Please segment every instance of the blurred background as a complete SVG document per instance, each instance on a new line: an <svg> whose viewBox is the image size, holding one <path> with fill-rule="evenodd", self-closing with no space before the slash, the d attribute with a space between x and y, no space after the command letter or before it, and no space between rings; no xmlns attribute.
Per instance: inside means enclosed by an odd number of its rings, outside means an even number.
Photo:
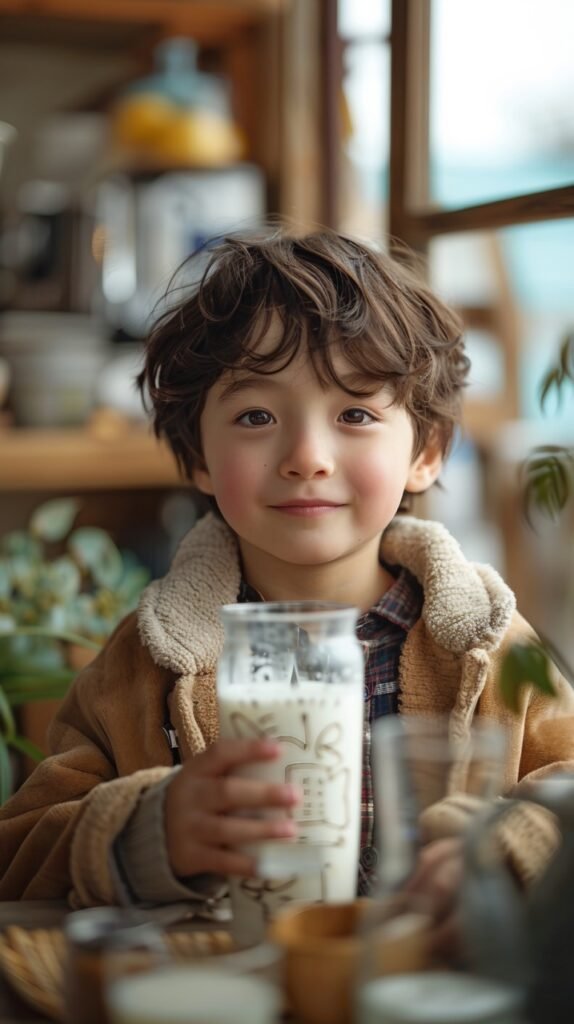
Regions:
<svg viewBox="0 0 574 1024"><path fill-rule="evenodd" d="M539 386L574 324L574 4L562 0L181 0L0 0L0 535L25 525L33 509L48 498L71 495L81 498L79 522L98 524L132 550L154 576L165 571L175 545L196 516L193 498L178 479L172 456L151 438L132 386L149 318L171 275L186 255L211 235L260 223L271 213L288 217L300 228L326 223L389 247L389 236L407 243L426 260L430 282L465 318L473 367L466 403L465 425L443 474L443 486L426 497L419 513L441 519L455 533L469 557L494 563L517 591L520 607L535 623L543 622L562 574L574 575L571 521L540 530L536 541L521 516L520 464L533 445L574 443L572 395L540 409Z"/></svg>

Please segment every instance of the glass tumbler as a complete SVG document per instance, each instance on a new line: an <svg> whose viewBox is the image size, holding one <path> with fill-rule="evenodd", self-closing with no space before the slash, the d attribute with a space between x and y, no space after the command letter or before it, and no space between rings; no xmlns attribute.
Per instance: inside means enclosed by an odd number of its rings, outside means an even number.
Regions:
<svg viewBox="0 0 574 1024"><path fill-rule="evenodd" d="M465 825L484 803L500 794L503 786L507 735L502 727L488 720L477 719L463 736L455 734L449 716L413 716L407 714L379 719L373 727L372 744L374 776L375 829L379 854L378 877L381 890L393 892L407 879L415 867L420 850L431 840L462 832Z"/></svg>
<svg viewBox="0 0 574 1024"><path fill-rule="evenodd" d="M418 717L405 714L382 718L374 724L372 734L375 822L378 862L371 907L364 921L363 937L365 953L357 981L359 1003L362 989L372 984L384 976L424 973L439 966L459 965L464 954L462 933L457 941L445 926L457 909L463 882L463 844L442 846L439 884L430 880L427 867L421 869L420 854L424 847L435 840L461 836L475 815L484 811L488 801L500 794L503 785L506 743L506 731L492 722L479 720L463 736L455 734L449 716ZM419 982L413 988L413 1004L418 998ZM365 1014L364 1021L376 1020Z"/></svg>
<svg viewBox="0 0 574 1024"><path fill-rule="evenodd" d="M117 975L149 970L169 962L169 953L160 931L143 912L133 908L102 907L83 910L70 914L65 923L65 932L67 943L67 960L65 976L66 1024L110 1024L107 1001L107 993L111 980Z"/></svg>
<svg viewBox="0 0 574 1024"><path fill-rule="evenodd" d="M363 723L364 658L355 634L358 609L334 604L311 602L226 605L221 611L226 641L218 667L217 685L221 736L231 738L267 738L279 742L281 754L276 760L247 766L240 774L251 779L296 785L302 793L302 801L289 812L299 826L295 840L277 840L246 848L258 863L256 879L230 879L234 937L243 944L260 940L273 913L287 903L298 900L334 902L355 898L359 851ZM268 816L286 813L270 810Z"/></svg>

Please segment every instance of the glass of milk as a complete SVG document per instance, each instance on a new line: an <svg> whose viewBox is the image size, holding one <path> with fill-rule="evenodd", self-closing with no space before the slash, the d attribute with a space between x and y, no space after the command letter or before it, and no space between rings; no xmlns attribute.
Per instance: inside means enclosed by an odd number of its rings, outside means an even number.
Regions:
<svg viewBox="0 0 574 1024"><path fill-rule="evenodd" d="M208 1024L277 1024L281 1015L281 995L279 989L262 979L195 964L175 964L143 974L129 974L117 979L108 989L109 1024Z"/></svg>
<svg viewBox="0 0 574 1024"><path fill-rule="evenodd" d="M224 648L218 666L217 685L221 736L228 738L264 738L278 741L282 755L274 761L249 765L240 772L244 777L299 786L303 800L290 811L299 828L295 840L276 840L245 848L258 862L257 878L229 880L236 940L247 943L261 940L272 914L293 901L346 901L355 898L359 855L363 725L364 657L354 632L359 610L352 607L318 602L283 602L229 605L221 610L225 634ZM270 810L269 815L286 813Z"/></svg>

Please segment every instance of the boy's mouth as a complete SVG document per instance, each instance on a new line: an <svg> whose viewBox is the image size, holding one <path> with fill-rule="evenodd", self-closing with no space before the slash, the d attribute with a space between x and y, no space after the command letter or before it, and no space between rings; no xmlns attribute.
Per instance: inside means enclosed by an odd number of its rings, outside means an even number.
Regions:
<svg viewBox="0 0 574 1024"><path fill-rule="evenodd" d="M342 503L335 502L324 499L297 499L271 506L272 509L286 514L312 517L333 511L342 507Z"/></svg>

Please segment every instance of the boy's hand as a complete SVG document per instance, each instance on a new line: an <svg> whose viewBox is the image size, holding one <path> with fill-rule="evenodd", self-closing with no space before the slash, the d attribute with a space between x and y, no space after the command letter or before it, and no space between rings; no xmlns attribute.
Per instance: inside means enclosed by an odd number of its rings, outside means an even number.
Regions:
<svg viewBox="0 0 574 1024"><path fill-rule="evenodd" d="M434 920L434 925L431 940L432 951L436 956L457 960L461 954L462 937L458 908L458 899L463 876L463 841L457 837L449 837L429 843L420 853L415 871L405 886L407 892L420 894L428 904Z"/></svg>
<svg viewBox="0 0 574 1024"><path fill-rule="evenodd" d="M266 840L290 838L296 835L296 824L289 818L262 819L255 816L264 809L290 808L300 801L296 788L286 784L273 784L234 776L234 771L253 762L274 760L280 753L278 744L264 740L220 740L203 753L186 762L167 787L165 805L166 844L171 867L176 876L185 877L205 872L246 877L254 875L256 866L253 859L236 848L241 846ZM253 817L241 816L252 811Z"/></svg>

